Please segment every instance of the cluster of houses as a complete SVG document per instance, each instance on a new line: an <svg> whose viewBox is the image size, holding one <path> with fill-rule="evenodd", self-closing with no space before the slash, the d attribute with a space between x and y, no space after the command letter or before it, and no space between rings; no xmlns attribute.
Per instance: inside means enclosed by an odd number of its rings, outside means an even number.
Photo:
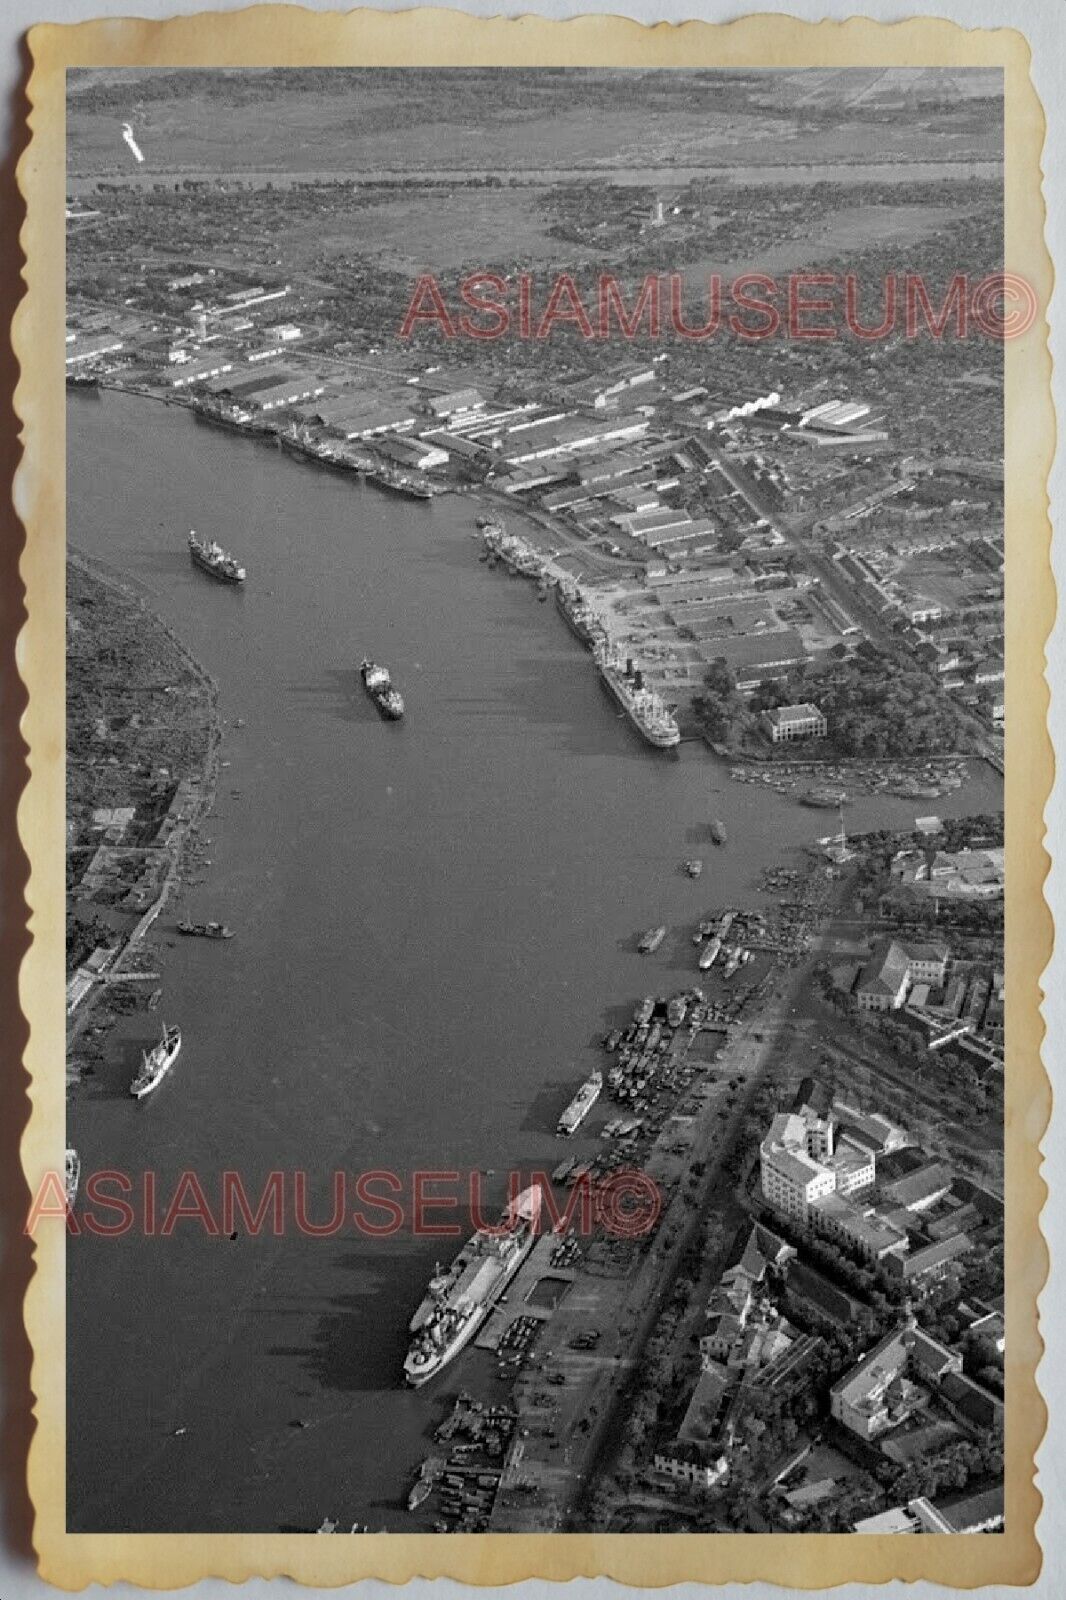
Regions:
<svg viewBox="0 0 1066 1600"><path fill-rule="evenodd" d="M825 1239L870 1266L879 1266L893 1278L919 1288L973 1248L975 1241L996 1232L1002 1208L993 1196L957 1176L949 1164L925 1154L906 1131L880 1116L837 1101L823 1114L807 1103L775 1116L760 1146L760 1191L765 1204L802 1234Z"/></svg>
<svg viewBox="0 0 1066 1600"><path fill-rule="evenodd" d="M992 1066L1001 1071L1005 1021L1005 972L979 964L953 962L949 945L941 942L914 943L888 936L877 944L865 964L846 963L833 969L832 980L837 991L860 1013L898 1013L918 1031L929 1051L936 1053L950 1045L985 1066ZM978 852L958 852L965 857Z"/></svg>
<svg viewBox="0 0 1066 1600"><path fill-rule="evenodd" d="M796 1253L794 1248L757 1223L752 1229L739 1260L725 1271L708 1303L706 1329L699 1342L700 1371L674 1442L661 1448L654 1457L654 1473L693 1488L709 1490L727 1479L730 1457L738 1437L738 1416L751 1390L791 1392L805 1381L812 1363L825 1348L821 1339L798 1330L777 1308L768 1292L767 1275L771 1268L782 1268Z"/></svg>
<svg viewBox="0 0 1066 1600"><path fill-rule="evenodd" d="M674 1438L659 1444L652 1462L651 1481L705 1494L726 1483L736 1449L744 1446L746 1402L755 1392L792 1394L815 1380L828 1351L802 1309L810 1307L843 1327L877 1329L869 1308L801 1260L802 1235L832 1240L869 1264L882 1263L908 1285L902 1319L831 1386L828 1398L832 1423L853 1438L872 1468L879 1456L898 1465L921 1460L963 1440L980 1441L999 1435L1004 1407L998 1395L965 1373L963 1352L920 1327L910 1307L975 1241L1001 1230L1002 1209L994 1199L915 1146L908 1132L881 1115L829 1098L820 1085L806 1079L791 1111L776 1114L760 1147L760 1194L795 1244L762 1221L753 1224L739 1256L722 1275L707 1304L697 1378ZM1002 1525L1002 1484L945 1500L917 1499L855 1523L855 1531L897 1533L989 1531ZM1002 1305L958 1298L953 1312L967 1334L979 1335L1002 1356L1005 1346ZM821 1499L832 1500L841 1488L831 1476L792 1490L788 1467L781 1472L784 1520L797 1519Z"/></svg>

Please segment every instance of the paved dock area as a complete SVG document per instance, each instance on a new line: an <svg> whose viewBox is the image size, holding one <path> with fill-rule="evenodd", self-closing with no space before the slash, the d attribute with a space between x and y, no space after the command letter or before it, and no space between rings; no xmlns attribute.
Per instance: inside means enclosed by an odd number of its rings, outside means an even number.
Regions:
<svg viewBox="0 0 1066 1600"><path fill-rule="evenodd" d="M552 1265L552 1257L560 1245L559 1237L552 1233L548 1233L539 1239L509 1288L505 1297L495 1308L475 1341L476 1348L497 1351L509 1327L520 1317L531 1317L543 1322L550 1320L554 1311L568 1293L577 1275L572 1267Z"/></svg>

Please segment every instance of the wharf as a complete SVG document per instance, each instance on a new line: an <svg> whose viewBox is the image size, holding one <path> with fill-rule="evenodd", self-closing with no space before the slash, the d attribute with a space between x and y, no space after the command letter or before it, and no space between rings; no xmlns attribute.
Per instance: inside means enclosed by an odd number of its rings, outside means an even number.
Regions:
<svg viewBox="0 0 1066 1600"><path fill-rule="evenodd" d="M560 1244L560 1236L550 1231L539 1239L509 1288L506 1296L495 1308L475 1341L475 1347L496 1352L508 1328L520 1317L530 1317L546 1323L576 1278L574 1268L553 1265L551 1259ZM551 1281L561 1284L560 1294L542 1305L531 1300L541 1283Z"/></svg>

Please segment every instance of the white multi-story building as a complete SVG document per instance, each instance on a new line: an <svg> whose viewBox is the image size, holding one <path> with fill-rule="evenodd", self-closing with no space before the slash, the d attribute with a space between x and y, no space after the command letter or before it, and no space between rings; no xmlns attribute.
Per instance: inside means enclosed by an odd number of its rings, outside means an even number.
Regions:
<svg viewBox="0 0 1066 1600"><path fill-rule="evenodd" d="M839 1136L835 1117L820 1118L809 1106L797 1112L777 1114L760 1148L760 1175L762 1195L775 1210L807 1227L812 1221L812 1212L827 1196L852 1194L871 1188L876 1178L874 1153L846 1136Z"/></svg>
<svg viewBox="0 0 1066 1600"><path fill-rule="evenodd" d="M825 738L827 731L827 719L817 706L808 703L776 707L762 714L762 724L773 742L790 742L795 740L813 738Z"/></svg>

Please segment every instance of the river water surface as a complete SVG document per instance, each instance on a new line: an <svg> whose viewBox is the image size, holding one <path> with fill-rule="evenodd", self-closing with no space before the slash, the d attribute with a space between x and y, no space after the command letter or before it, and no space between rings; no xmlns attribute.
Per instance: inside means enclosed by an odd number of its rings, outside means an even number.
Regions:
<svg viewBox="0 0 1066 1600"><path fill-rule="evenodd" d="M596 1059L595 1040L644 994L693 982L692 923L709 908L748 897L763 867L828 826L831 816L730 781L726 770L695 744L666 757L645 749L601 689L588 656L530 586L478 564L471 503L448 495L429 506L397 499L195 422L190 414L128 396L72 394L68 408L68 539L137 587L217 679L226 730L204 882L189 885L158 923L164 1018L181 1025L185 1047L167 1082L140 1106L126 1092L139 1053L158 1025L142 1011L116 1029L109 1061L72 1099L68 1129L84 1171L154 1172L164 1209L183 1170L194 1168L214 1206L227 1168L256 1195L272 1171L307 1172L312 1216L329 1216L333 1172L395 1171L408 1193L414 1170L485 1171L486 1213L504 1198L508 1171L552 1167L562 1154L552 1131L562 1105ZM396 1530L416 1527L402 1504L445 1397L483 1380L488 1358L469 1351L438 1382L415 1394L399 1384L407 1323L437 1259L455 1253L456 1241L344 1232L322 1240L293 1233L280 1237L208 1238L197 1221L179 1222L172 1236L69 1241L68 1475L70 1528L77 1531L268 1531L317 1527L324 1516ZM250 569L244 593L218 586L191 567L184 544L190 526L232 548ZM364 653L388 662L409 703L404 723L383 724L362 691L357 668ZM1000 782L982 767L940 812L999 808ZM856 827L912 822L915 803L878 797L851 808ZM228 920L238 937L224 945L172 938L178 915ZM633 953L640 930L662 920L671 933L652 959ZM724 819L730 843L716 852L705 831L712 816ZM692 852L708 861L697 883L678 872Z"/></svg>

